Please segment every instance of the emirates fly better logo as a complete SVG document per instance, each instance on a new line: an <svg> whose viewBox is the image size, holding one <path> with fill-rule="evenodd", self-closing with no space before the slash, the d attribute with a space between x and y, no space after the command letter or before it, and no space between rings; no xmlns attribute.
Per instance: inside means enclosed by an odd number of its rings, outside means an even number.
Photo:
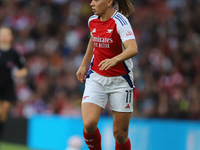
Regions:
<svg viewBox="0 0 200 150"><path fill-rule="evenodd" d="M95 47L104 48L110 48L110 47L109 43L113 43L113 42L112 38L102 38L98 36L99 37L93 37L93 42Z"/></svg>

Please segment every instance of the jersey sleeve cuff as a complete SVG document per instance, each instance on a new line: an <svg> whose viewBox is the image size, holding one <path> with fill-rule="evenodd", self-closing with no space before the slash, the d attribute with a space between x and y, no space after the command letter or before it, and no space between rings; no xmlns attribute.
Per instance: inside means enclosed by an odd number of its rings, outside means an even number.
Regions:
<svg viewBox="0 0 200 150"><path fill-rule="evenodd" d="M128 40L134 39L135 41L135 36L130 36L128 37L124 37L122 40L122 42L124 42Z"/></svg>

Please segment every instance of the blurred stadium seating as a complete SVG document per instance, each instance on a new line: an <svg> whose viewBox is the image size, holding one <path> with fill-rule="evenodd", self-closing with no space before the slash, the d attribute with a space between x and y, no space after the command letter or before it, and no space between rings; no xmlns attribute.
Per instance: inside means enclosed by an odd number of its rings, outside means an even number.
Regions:
<svg viewBox="0 0 200 150"><path fill-rule="evenodd" d="M11 108L11 116L28 118L37 114L56 114L68 116L80 116L80 103L84 85L78 82L75 75L84 55L89 37L89 31L87 25L88 17L93 14L89 6L90 0L2 0L0 3L0 24L12 27L15 37L13 44L19 53L25 56L27 61L26 64L29 69L29 75L26 79L20 80L16 80L16 88L18 99L17 103ZM134 65L135 85L134 110L133 117L158 118L170 118L200 120L200 114L200 41L200 0L134 0L135 12L129 18L135 34L139 49L139 54L133 58ZM102 115L111 115L107 108Z"/></svg>
<svg viewBox="0 0 200 150"><path fill-rule="evenodd" d="M134 75L136 88L134 94L134 111L131 115L135 118L160 118L159 120L151 119L132 119L130 126L130 134L135 150L156 150L155 147L159 150L171 149L182 150L199 150L199 143L197 140L200 136L199 124L200 116L200 21L200 0L132 0L136 10L129 18L134 31L139 49L139 54L133 58L134 66ZM89 31L87 25L88 19L92 14L89 4L92 0L0 0L0 25L5 25L12 28L15 36L13 44L17 51L26 58L26 64L29 70L29 76L25 79L19 80L15 79L18 101L12 106L7 124L4 140L10 142L26 144L30 147L40 148L38 135L38 131L44 132L51 129L43 127L47 130L40 129L38 123L48 126L48 121L55 123L54 119L59 120L66 132L68 128L71 124L62 124L70 121L61 117L70 117L81 122L80 115L81 117L80 107L82 94L84 89L84 84L79 83L75 75L84 55L89 38ZM104 136L107 131L112 135L112 118L102 117L100 124ZM63 149L66 145L66 139L70 135L75 133L66 134L61 131L59 127L54 126L58 132L55 134L61 134L58 143L49 143L51 147L57 144ZM111 115L108 107L103 111L102 115L107 116ZM76 134L81 134L81 123L77 123L79 126ZM110 145L104 141L103 144L109 148L115 145ZM177 119L184 119L188 121L177 121ZM198 120L198 122L190 122L190 120ZM21 139L17 137L20 131ZM15 123L16 128L12 128ZM109 139L114 143L113 139Z"/></svg>

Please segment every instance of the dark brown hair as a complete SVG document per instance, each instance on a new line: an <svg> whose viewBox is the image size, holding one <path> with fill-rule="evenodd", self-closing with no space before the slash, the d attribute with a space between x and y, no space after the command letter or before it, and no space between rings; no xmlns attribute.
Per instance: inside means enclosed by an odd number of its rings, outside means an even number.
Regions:
<svg viewBox="0 0 200 150"><path fill-rule="evenodd" d="M118 11L124 15L124 16L128 17L131 13L132 12L134 12L134 8L130 0L113 0L113 5L114 7L116 3L118 6Z"/></svg>

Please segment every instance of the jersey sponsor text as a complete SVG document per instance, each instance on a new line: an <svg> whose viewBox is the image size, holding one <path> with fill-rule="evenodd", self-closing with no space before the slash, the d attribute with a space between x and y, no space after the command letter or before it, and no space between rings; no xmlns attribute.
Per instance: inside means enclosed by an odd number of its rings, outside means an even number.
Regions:
<svg viewBox="0 0 200 150"><path fill-rule="evenodd" d="M112 38L102 38L98 36L99 37L93 37L93 42L107 43L113 43L113 42Z"/></svg>
<svg viewBox="0 0 200 150"><path fill-rule="evenodd" d="M95 47L100 48L110 48L110 47L109 43L113 43L113 42L112 38L102 38L98 36L99 37L93 37L93 42Z"/></svg>

